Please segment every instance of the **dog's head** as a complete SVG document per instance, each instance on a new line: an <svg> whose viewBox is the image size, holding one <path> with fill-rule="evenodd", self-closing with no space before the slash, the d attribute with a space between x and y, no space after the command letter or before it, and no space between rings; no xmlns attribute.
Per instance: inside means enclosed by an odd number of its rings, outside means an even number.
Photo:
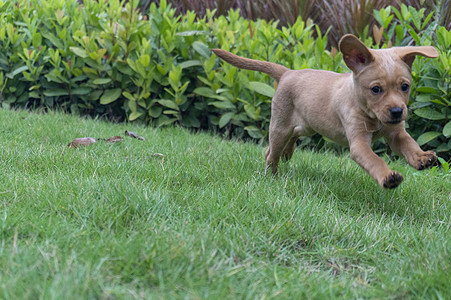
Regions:
<svg viewBox="0 0 451 300"><path fill-rule="evenodd" d="M407 116L407 105L409 100L411 81L411 67L414 60L417 55L433 58L438 57L438 53L435 48L431 46L409 47L395 47L387 49L376 50L367 48L358 38L349 34L342 37L339 43L339 48L343 55L344 61L353 73L354 83L354 90L360 106L370 118L376 118L385 125L390 124L397 124L405 120Z"/></svg>

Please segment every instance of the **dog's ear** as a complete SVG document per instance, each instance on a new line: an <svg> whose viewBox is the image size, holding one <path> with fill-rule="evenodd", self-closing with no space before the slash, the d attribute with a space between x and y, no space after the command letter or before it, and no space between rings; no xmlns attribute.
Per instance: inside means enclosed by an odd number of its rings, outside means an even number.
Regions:
<svg viewBox="0 0 451 300"><path fill-rule="evenodd" d="M339 44L339 48L343 55L343 58L347 66L355 73L357 73L363 68L372 62L374 58L369 49L355 36L351 34L346 34L340 39Z"/></svg>
<svg viewBox="0 0 451 300"><path fill-rule="evenodd" d="M426 57L433 58L437 58L439 55L436 49L432 46L409 46L407 47L395 47L393 48L395 51L406 64L411 68L411 67L416 56L419 55Z"/></svg>

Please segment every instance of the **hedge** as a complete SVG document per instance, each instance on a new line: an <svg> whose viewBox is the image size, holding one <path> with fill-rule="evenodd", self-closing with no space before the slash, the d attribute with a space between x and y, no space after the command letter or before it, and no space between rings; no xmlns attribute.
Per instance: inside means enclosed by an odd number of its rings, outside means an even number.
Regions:
<svg viewBox="0 0 451 300"><path fill-rule="evenodd" d="M245 57L276 62L294 69L312 68L348 72L341 55L335 48L329 49L327 34L323 35L315 24L298 19L293 25L279 28L277 22L261 20L251 21L241 18L238 11L229 11L227 16L214 17L214 12L207 12L206 16L198 18L193 11L177 17L175 11L162 0L158 9L153 3L147 15L141 15L131 1L123 7L119 0L100 1L86 0L82 6L75 0L0 0L0 103L3 108L18 107L62 110L75 114L107 117L114 120L136 121L159 126L175 123L188 128L213 130L231 137L261 139L267 137L271 99L276 86L266 74L237 69L220 61L209 49L219 47ZM373 28L374 36L370 37L367 30L359 37L369 46L375 48L409 45L434 45L440 53L440 59L416 59L412 69L413 78L410 108L413 112L409 121L409 130L422 146L448 155L451 149L450 94L451 52L451 31L437 24L434 14L425 15L424 11L402 5L400 10L390 7L374 12L380 27Z"/></svg>

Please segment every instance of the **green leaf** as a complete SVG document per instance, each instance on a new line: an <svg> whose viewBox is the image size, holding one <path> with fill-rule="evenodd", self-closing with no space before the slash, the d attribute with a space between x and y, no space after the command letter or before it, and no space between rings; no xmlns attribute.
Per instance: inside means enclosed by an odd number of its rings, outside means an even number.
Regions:
<svg viewBox="0 0 451 300"><path fill-rule="evenodd" d="M168 100L162 99L164 100L158 100L157 102L162 105L164 106L178 111L179 109L178 105L173 101L172 100Z"/></svg>
<svg viewBox="0 0 451 300"><path fill-rule="evenodd" d="M35 32L32 37L32 43L35 48L36 48L42 45L42 37L40 33L39 32Z"/></svg>
<svg viewBox="0 0 451 300"><path fill-rule="evenodd" d="M196 66L202 66L202 62L198 60L187 60L189 61L185 61L179 64L179 65L182 69L191 67Z"/></svg>
<svg viewBox="0 0 451 300"><path fill-rule="evenodd" d="M152 106L149 110L148 112L150 117L151 116L153 118L158 118L162 113L162 107L156 106Z"/></svg>
<svg viewBox="0 0 451 300"><path fill-rule="evenodd" d="M211 88L205 87L198 87L200 88L196 88L193 92L199 95L209 98L211 98L223 101L229 101L226 97L219 95L216 94Z"/></svg>
<svg viewBox="0 0 451 300"><path fill-rule="evenodd" d="M32 98L40 98L40 96L38 92L34 91L33 91L29 93L29 97Z"/></svg>
<svg viewBox="0 0 451 300"><path fill-rule="evenodd" d="M100 100L101 95L103 94L103 90L96 90L89 92L87 95L88 100L92 101L96 101Z"/></svg>
<svg viewBox="0 0 451 300"><path fill-rule="evenodd" d="M198 53L206 58L208 58L211 56L211 52L208 46L203 43L199 41L195 41L192 46L197 53L198 51Z"/></svg>
<svg viewBox="0 0 451 300"><path fill-rule="evenodd" d="M177 116L179 113L178 111L170 110L164 110L163 112L164 114L175 115Z"/></svg>
<svg viewBox="0 0 451 300"><path fill-rule="evenodd" d="M171 118L167 117L169 116L163 115L159 117L157 121L157 126L160 127L167 126L179 120L176 118Z"/></svg>
<svg viewBox="0 0 451 300"><path fill-rule="evenodd" d="M445 101L443 101L440 99L433 99L429 101L432 103L433 103L441 105L446 107L447 105L448 107L448 104L444 102L447 100L443 99ZM449 102L450 103L451 105L451 102Z"/></svg>
<svg viewBox="0 0 451 300"><path fill-rule="evenodd" d="M80 88L75 88L71 90L71 94L76 95L86 95L91 93L92 92L92 88L82 87Z"/></svg>
<svg viewBox="0 0 451 300"><path fill-rule="evenodd" d="M34 81L34 80L30 73L26 72L23 72L23 74L24 78L28 81Z"/></svg>
<svg viewBox="0 0 451 300"><path fill-rule="evenodd" d="M49 97L58 96L62 96L69 95L68 91L63 89L57 89L53 90L48 90L44 91L44 95Z"/></svg>
<svg viewBox="0 0 451 300"><path fill-rule="evenodd" d="M122 73L130 76L134 74L134 73L131 67L127 64L123 62L119 62L115 64L116 68Z"/></svg>
<svg viewBox="0 0 451 300"><path fill-rule="evenodd" d="M138 60L141 65L146 68L147 67L149 66L150 62L150 56L146 54L142 56L138 58Z"/></svg>
<svg viewBox="0 0 451 300"><path fill-rule="evenodd" d="M258 107L257 110L254 106L247 104L243 106L248 116L253 119L256 120L258 119L260 113L260 109L262 108Z"/></svg>
<svg viewBox="0 0 451 300"><path fill-rule="evenodd" d="M206 97L212 97L217 96L215 92L210 88L206 87L198 87L200 88L196 88L193 92L199 95Z"/></svg>
<svg viewBox="0 0 451 300"><path fill-rule="evenodd" d="M219 120L219 127L222 128L228 124L234 115L236 113L230 112L226 112L228 113L223 114Z"/></svg>
<svg viewBox="0 0 451 300"><path fill-rule="evenodd" d="M244 128L248 133L251 137L258 139L262 138L263 136L259 129L256 126L252 125L251 126L247 126Z"/></svg>
<svg viewBox="0 0 451 300"><path fill-rule="evenodd" d="M84 65L83 70L86 74L87 73L92 74L97 76L98 75L96 70L93 69L85 66Z"/></svg>
<svg viewBox="0 0 451 300"><path fill-rule="evenodd" d="M144 114L143 112L132 112L129 116L129 120L132 121L136 120L138 118Z"/></svg>
<svg viewBox="0 0 451 300"><path fill-rule="evenodd" d="M449 143L442 143L442 144L438 146L435 150L437 152L449 152L451 149L451 144Z"/></svg>
<svg viewBox="0 0 451 300"><path fill-rule="evenodd" d="M185 31L176 33L177 36L190 36L201 35L205 35L209 33L207 31L197 30L192 30L190 31Z"/></svg>
<svg viewBox="0 0 451 300"><path fill-rule="evenodd" d="M80 57L85 58L89 57L88 56L88 55L84 49L77 47L70 47L70 50L75 54Z"/></svg>
<svg viewBox="0 0 451 300"><path fill-rule="evenodd" d="M178 91L178 87L180 86L181 82L180 82L182 74L182 70L181 67L177 66L173 66L172 70L169 73L169 82L174 91Z"/></svg>
<svg viewBox="0 0 451 300"><path fill-rule="evenodd" d="M63 83L64 82L60 77L55 75L51 73L44 75L50 83L52 81L59 83Z"/></svg>
<svg viewBox="0 0 451 300"><path fill-rule="evenodd" d="M431 99L432 95L430 94L420 94L416 96L415 101L422 102L429 102Z"/></svg>
<svg viewBox="0 0 451 300"><path fill-rule="evenodd" d="M451 121L450 121L444 126L443 131L443 135L448 138L449 137L451 137Z"/></svg>
<svg viewBox="0 0 451 300"><path fill-rule="evenodd" d="M79 75L79 76L71 78L71 82L73 83L83 81L88 78L86 75Z"/></svg>
<svg viewBox="0 0 451 300"><path fill-rule="evenodd" d="M94 80L93 83L99 85L110 83L112 80L109 78L98 78Z"/></svg>
<svg viewBox="0 0 451 300"><path fill-rule="evenodd" d="M136 101L135 97L130 93L125 91L125 92L122 93L124 97L125 97L129 100L132 101Z"/></svg>
<svg viewBox="0 0 451 300"><path fill-rule="evenodd" d="M377 10L374 10L373 12L373 16L380 25L383 25L384 24L384 20L382 20L381 15L384 11L380 10L381 11Z"/></svg>
<svg viewBox="0 0 451 300"><path fill-rule="evenodd" d="M425 144L439 136L441 136L441 133L433 131L423 133L417 140L417 143L421 146Z"/></svg>
<svg viewBox="0 0 451 300"><path fill-rule="evenodd" d="M272 98L274 96L275 90L275 89L267 84L260 82L253 81L249 82L249 84L250 89L251 89L258 93Z"/></svg>
<svg viewBox="0 0 451 300"><path fill-rule="evenodd" d="M131 112L136 112L137 110L137 102L135 101L128 101L128 107L130 108Z"/></svg>
<svg viewBox="0 0 451 300"><path fill-rule="evenodd" d="M438 94L441 92L437 89L432 87L423 86L421 87L417 87L416 90L417 92L426 93Z"/></svg>
<svg viewBox="0 0 451 300"><path fill-rule="evenodd" d="M236 106L232 103L228 101L215 101L210 103L207 105L211 105L221 109L234 109L235 107Z"/></svg>
<svg viewBox="0 0 451 300"><path fill-rule="evenodd" d="M28 70L28 66L24 65L26 66L22 66L17 68L13 71L10 73L6 74L7 77L11 79L13 79L16 75L25 71Z"/></svg>
<svg viewBox="0 0 451 300"><path fill-rule="evenodd" d="M436 33L437 39L438 44L444 47L445 48L449 48L451 45L451 34L447 32L446 28L444 27L439 27Z"/></svg>
<svg viewBox="0 0 451 300"><path fill-rule="evenodd" d="M121 95L122 94L122 90L119 88L114 89L106 90L100 99L100 103L105 105L113 102L118 99Z"/></svg>
<svg viewBox="0 0 451 300"><path fill-rule="evenodd" d="M44 32L43 31L42 36L51 42L56 48L57 49L64 49L65 47L62 41L52 33L50 32Z"/></svg>
<svg viewBox="0 0 451 300"><path fill-rule="evenodd" d="M417 109L413 112L417 115L423 118L431 120L440 120L445 119L445 114L432 109L428 107L425 108L423 108Z"/></svg>

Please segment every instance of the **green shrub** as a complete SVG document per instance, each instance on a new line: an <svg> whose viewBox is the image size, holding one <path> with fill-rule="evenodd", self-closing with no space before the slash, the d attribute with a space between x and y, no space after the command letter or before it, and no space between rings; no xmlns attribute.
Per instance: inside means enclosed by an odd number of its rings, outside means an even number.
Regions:
<svg viewBox="0 0 451 300"><path fill-rule="evenodd" d="M450 154L451 148L451 66L451 30L446 30L445 27L441 27L436 31L437 41L436 47L440 49L440 60L429 60L422 64L418 64L416 72L418 82L414 101L411 106L416 117L409 122L412 131L417 138L418 143L436 151Z"/></svg>
<svg viewBox="0 0 451 300"><path fill-rule="evenodd" d="M141 121L159 126L176 123L189 128L211 129L233 137L261 139L266 137L270 116L271 97L276 87L272 79L265 74L237 69L219 60L211 53L210 48L219 47L246 57L280 63L294 69L311 68L347 72L341 54L334 48L328 50L327 33L323 35L317 25L299 19L292 25L279 29L277 22L261 20L251 21L241 18L238 11L230 11L227 16L214 17L214 12L208 10L204 17L198 19L193 11L179 17L163 0L158 8L152 3L147 17L142 15L136 10L137 1L129 1L125 6L118 0L102 1L86 0L82 6L76 0L0 0L0 101L2 107L58 108L72 113L95 116L105 116L114 120ZM423 16L424 12L402 6L399 11L389 8L374 12L384 29L376 28L378 33L383 32L383 37L375 36L379 46L386 47L391 39L396 45L415 44L435 44L440 52L440 60L427 60L417 59L413 67L414 86L418 88L412 95L413 116L409 127L419 142L439 151L449 151L449 115L450 33L445 28L438 26L433 15ZM361 35L366 44L372 47L373 41L366 31ZM397 21L392 23L393 14L397 15Z"/></svg>
<svg viewBox="0 0 451 300"><path fill-rule="evenodd" d="M240 15L245 18L255 20L259 19L272 20L278 20L278 27L294 24L299 16L304 20L310 19L319 26L322 33L329 31L329 44L336 47L341 36L347 33L362 35L365 31L372 35L374 26L377 22L373 15L373 11L392 6L398 9L402 6L401 2L407 5L412 6L419 10L424 8L427 16L431 11L436 12L437 24L450 29L451 23L451 0L435 0L431 1L417 0L350 0L346 1L338 0L318 0L314 1L308 0L219 0L166 0L176 9L177 13L184 14L191 9L201 16L205 15L208 9L215 10L215 16L226 15L230 9L240 9ZM145 12L152 1L159 4L160 0L140 0L140 9Z"/></svg>

